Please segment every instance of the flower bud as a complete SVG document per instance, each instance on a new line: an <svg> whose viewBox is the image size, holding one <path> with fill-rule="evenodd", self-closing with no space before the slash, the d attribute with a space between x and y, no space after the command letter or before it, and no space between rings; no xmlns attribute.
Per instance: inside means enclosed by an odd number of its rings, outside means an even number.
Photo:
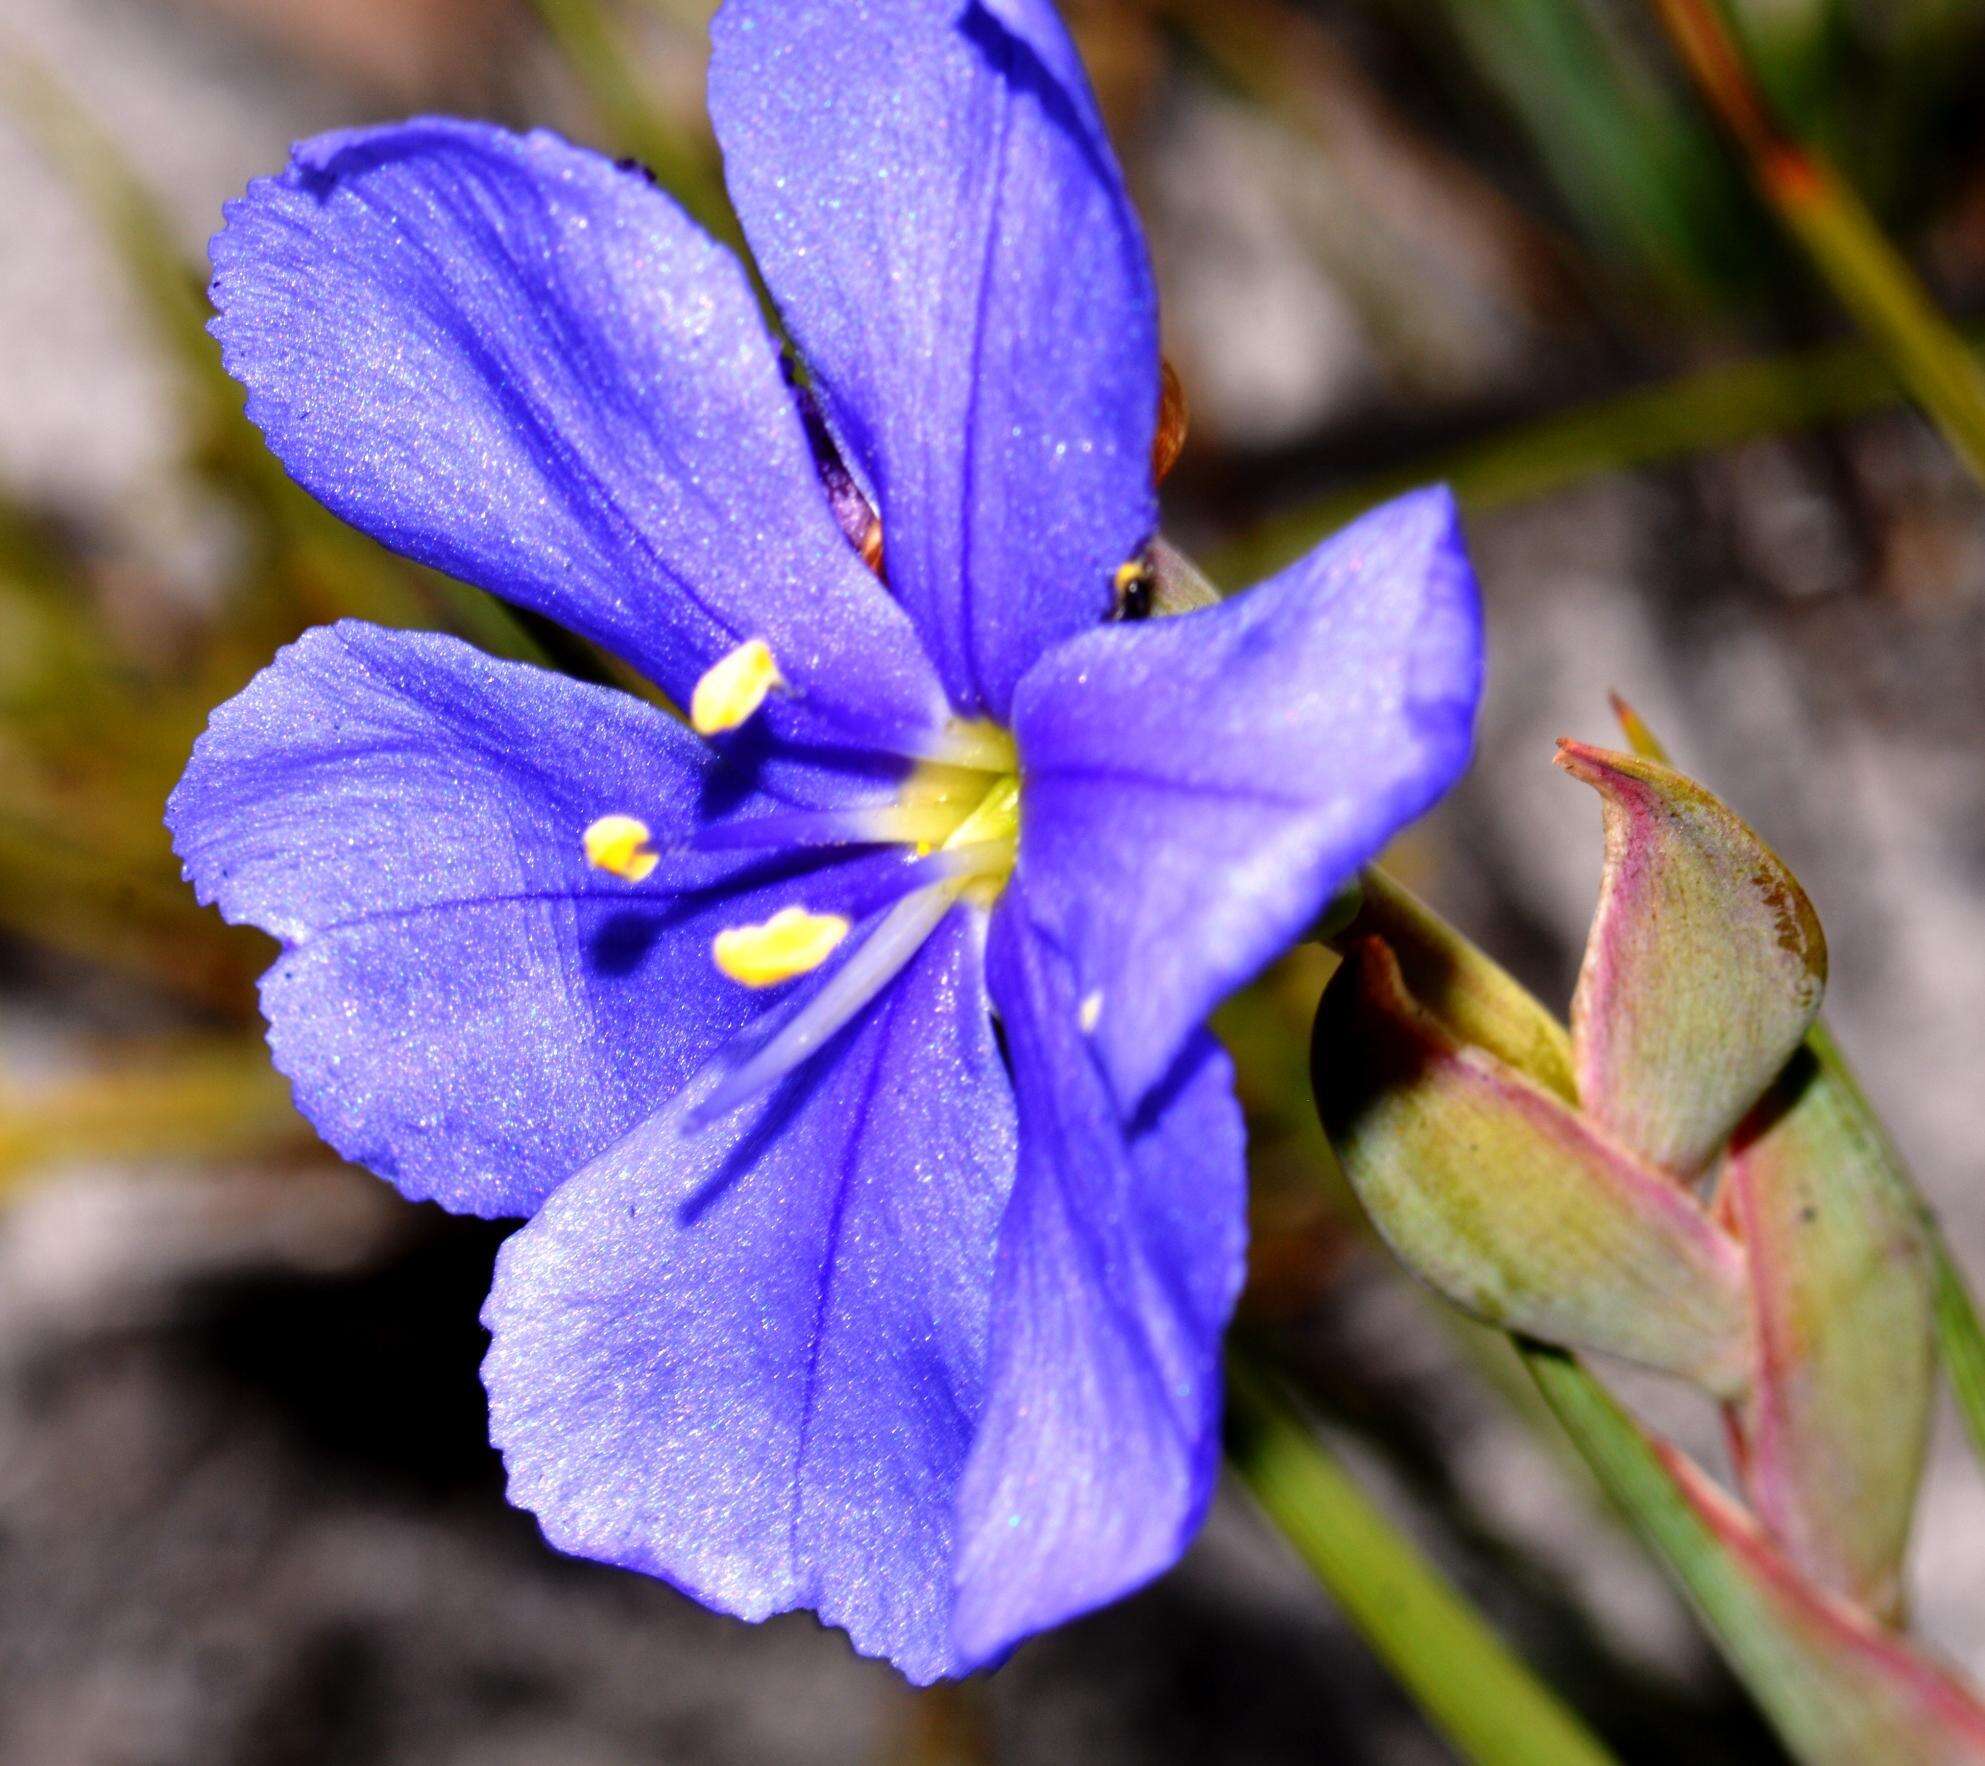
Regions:
<svg viewBox="0 0 1985 1766"><path fill-rule="evenodd" d="M1648 1162L1685 1179L1700 1173L1791 1057L1818 1011L1826 974L1826 945L1812 906L1787 868L1745 823L1703 788L1660 762L1564 742L1557 764L1599 791L1604 801L1606 860L1602 890L1572 1008L1573 1058L1580 1106L1595 1122Z"/></svg>
<svg viewBox="0 0 1985 1766"><path fill-rule="evenodd" d="M1733 1396L1747 1377L1749 1334L1743 1260L1736 1245L1682 1188L1600 1136L1564 1102L1484 1049L1461 1043L1412 999L1388 944L1370 937L1354 944L1326 993L1317 1026L1313 1070L1320 1110L1347 1175L1381 1234L1407 1266L1464 1308L1492 1323L1557 1344L1612 1353Z"/></svg>

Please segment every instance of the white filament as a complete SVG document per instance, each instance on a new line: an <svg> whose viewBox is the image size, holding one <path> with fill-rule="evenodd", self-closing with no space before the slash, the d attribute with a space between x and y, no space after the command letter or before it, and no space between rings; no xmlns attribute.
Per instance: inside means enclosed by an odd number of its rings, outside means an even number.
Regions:
<svg viewBox="0 0 1985 1766"><path fill-rule="evenodd" d="M806 1005L717 1084L687 1115L691 1127L702 1127L742 1105L795 1069L828 1042L909 964L972 879L967 871L915 891L897 902Z"/></svg>

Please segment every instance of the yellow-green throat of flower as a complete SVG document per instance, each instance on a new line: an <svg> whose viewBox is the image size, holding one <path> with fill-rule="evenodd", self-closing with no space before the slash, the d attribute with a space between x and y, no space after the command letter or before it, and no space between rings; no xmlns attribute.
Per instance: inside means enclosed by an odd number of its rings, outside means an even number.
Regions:
<svg viewBox="0 0 1985 1766"><path fill-rule="evenodd" d="M846 968L899 970L949 908L962 900L988 908L1011 877L1017 853L1021 798L1017 753L1010 734L987 720L952 719L933 754L914 762L892 799L857 810L802 812L726 829L719 843L738 847L896 845L912 850L923 876L882 918ZM844 916L794 902L764 920L723 927L712 940L712 961L723 974L747 987L770 987L817 970L839 949L853 928ZM739 728L786 682L768 646L754 637L726 652L698 681L690 706L690 724L706 738ZM599 816L584 829L580 841L589 866L628 882L646 882L661 861L649 826L636 816L615 810Z"/></svg>

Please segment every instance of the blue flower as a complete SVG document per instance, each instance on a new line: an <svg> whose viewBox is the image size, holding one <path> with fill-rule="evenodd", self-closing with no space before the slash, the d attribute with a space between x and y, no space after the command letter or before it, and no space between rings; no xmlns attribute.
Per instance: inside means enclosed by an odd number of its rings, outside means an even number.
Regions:
<svg viewBox="0 0 1985 1766"><path fill-rule="evenodd" d="M1109 618L1154 534L1158 326L1145 250L1080 67L1047 0L729 0L716 23L710 101L737 209L809 380L795 393L740 268L644 177L551 137L438 119L318 137L231 207L213 249L215 332L267 440L302 486L372 536L594 639L692 713L689 726L638 697L488 658L453 640L344 623L306 635L213 718L168 809L177 848L203 898L283 942L262 989L274 1056L325 1139L417 1199L527 1222L504 1246L486 1313L492 1429L519 1502L561 1549L651 1573L734 1615L810 1608L917 1681L962 1672L1168 1568L1201 1521L1216 1466L1220 1339L1243 1274L1243 1136L1227 1061L1202 1027L1209 1008L1302 933L1332 893L1452 781L1467 756L1481 660L1476 593L1446 495L1404 498L1227 605L1150 622Z"/></svg>

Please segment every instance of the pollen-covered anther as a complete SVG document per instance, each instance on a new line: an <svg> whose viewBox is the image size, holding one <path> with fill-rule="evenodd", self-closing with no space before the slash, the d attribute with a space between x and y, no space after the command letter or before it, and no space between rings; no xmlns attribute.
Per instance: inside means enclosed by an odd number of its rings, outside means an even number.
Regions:
<svg viewBox="0 0 1985 1766"><path fill-rule="evenodd" d="M656 868L660 856L650 847L651 831L646 823L631 815L612 813L596 819L584 830L583 843L586 860L591 867L631 882L643 882Z"/></svg>
<svg viewBox="0 0 1985 1766"><path fill-rule="evenodd" d="M753 988L768 987L815 970L838 948L850 930L850 922L840 915L815 913L798 906L787 906L760 924L731 927L717 933L711 950L717 969L733 980Z"/></svg>
<svg viewBox="0 0 1985 1766"><path fill-rule="evenodd" d="M753 716L773 689L786 684L770 648L761 638L749 638L732 649L702 674L692 691L689 720L700 735L710 736L736 729Z"/></svg>

